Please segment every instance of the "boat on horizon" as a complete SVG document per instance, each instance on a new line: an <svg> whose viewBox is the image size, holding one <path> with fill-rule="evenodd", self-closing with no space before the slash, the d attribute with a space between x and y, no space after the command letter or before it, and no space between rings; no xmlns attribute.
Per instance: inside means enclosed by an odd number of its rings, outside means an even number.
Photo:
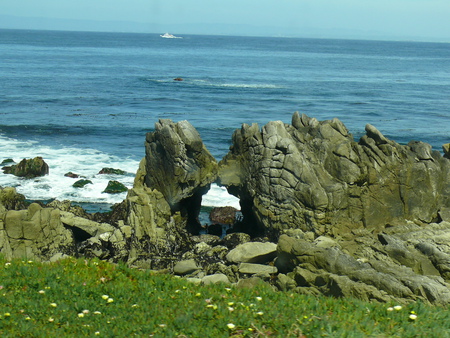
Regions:
<svg viewBox="0 0 450 338"><path fill-rule="evenodd" d="M160 35L160 37L165 38L181 38L183 37L178 37L173 35L169 33L164 33L166 34Z"/></svg>

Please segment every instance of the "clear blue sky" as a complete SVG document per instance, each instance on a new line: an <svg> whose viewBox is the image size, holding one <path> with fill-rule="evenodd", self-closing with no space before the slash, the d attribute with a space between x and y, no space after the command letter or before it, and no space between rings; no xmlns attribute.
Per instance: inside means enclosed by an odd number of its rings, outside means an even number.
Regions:
<svg viewBox="0 0 450 338"><path fill-rule="evenodd" d="M124 31L138 31L183 33L212 34L284 35L294 36L382 38L387 39L410 39L450 41L450 0L69 0L0 0L0 28L31 28L70 29L88 30L96 27L101 30ZM95 21L99 21L96 26L91 24Z"/></svg>

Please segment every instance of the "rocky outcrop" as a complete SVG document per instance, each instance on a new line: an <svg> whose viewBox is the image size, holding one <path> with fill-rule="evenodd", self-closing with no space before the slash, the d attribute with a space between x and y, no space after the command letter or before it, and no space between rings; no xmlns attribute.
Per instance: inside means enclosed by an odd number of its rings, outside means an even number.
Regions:
<svg viewBox="0 0 450 338"><path fill-rule="evenodd" d="M196 129L187 121L174 123L170 120L160 120L155 125L155 131L147 134L145 144L146 156L142 167L146 171L142 175L146 187L156 190L162 194L173 212L180 211L183 216L187 218L187 226L192 233L200 231L200 225L197 219L200 209L202 195L208 191L211 183L216 180L218 167L217 162L204 145Z"/></svg>
<svg viewBox="0 0 450 338"><path fill-rule="evenodd" d="M272 121L261 129L256 125L245 125L234 133L230 152L218 166L203 144L196 130L186 121L173 123L169 120L160 120L146 138L146 154L137 171L133 187L123 202L116 205L110 213L90 215L67 201L54 201L46 205L26 204L24 197L11 188L0 189L0 251L7 259L16 258L50 261L69 256L95 257L112 261L125 261L131 266L173 273L198 283L233 283L239 287L252 287L262 280L280 289L293 292L405 303L418 300L448 306L450 302L450 201L449 160L423 142L411 142L407 145L400 145L388 139L372 125L366 125L366 134L356 143L343 124L337 120L320 122L303 115L294 114L291 125ZM233 231L247 230L228 234L224 237L208 234L196 235L197 218L202 195L217 178L234 194L240 198L244 219L233 225ZM236 218L236 209L222 208L211 218L221 226Z"/></svg>
<svg viewBox="0 0 450 338"><path fill-rule="evenodd" d="M36 157L32 159L24 159L16 165L11 166L2 168L5 174L12 174L19 177L31 178L48 175L49 171L49 167L42 157Z"/></svg>
<svg viewBox="0 0 450 338"><path fill-rule="evenodd" d="M177 211L181 209L180 203L185 199L204 191L217 178L217 162L205 147L200 136L194 127L187 121L182 121L174 124L171 120L160 120L155 125L155 131L147 134L145 143L146 159L145 167L146 171L144 181L147 187L158 190L162 193L169 204L172 210Z"/></svg>
<svg viewBox="0 0 450 338"><path fill-rule="evenodd" d="M436 240L450 230L450 223L432 224L427 230L412 223L400 226L395 230L391 229L377 235L365 230L357 231L340 239L320 237L313 240L301 231L281 236L278 243L278 251L275 263L279 270L296 283L296 290L301 293L324 294L339 297L354 297L366 300L405 302L419 300L435 304L446 305L450 303L450 294L448 269L450 256L441 250L448 250L448 246L438 248Z"/></svg>
<svg viewBox="0 0 450 338"><path fill-rule="evenodd" d="M388 225L402 224L406 219L424 224L439 220L439 210L449 206L450 196L450 162L437 151L432 151L431 146L421 142L411 142L407 145L401 145L388 139L372 125L366 125L366 134L356 143L344 124L336 119L321 122L295 112L290 125L278 121L270 122L261 129L256 124L243 126L233 134L231 150L220 163L219 181L232 193L240 198L244 218L254 219L254 225L276 237L282 229L297 228L319 234L339 234L356 228L381 229Z"/></svg>

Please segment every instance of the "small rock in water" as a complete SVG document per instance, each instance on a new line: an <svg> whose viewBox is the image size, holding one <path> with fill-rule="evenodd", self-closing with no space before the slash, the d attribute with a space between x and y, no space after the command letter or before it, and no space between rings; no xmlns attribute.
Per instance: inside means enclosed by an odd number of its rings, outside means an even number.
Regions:
<svg viewBox="0 0 450 338"><path fill-rule="evenodd" d="M100 170L98 174L107 174L124 175L125 173L125 171L119 169L111 168L102 168L104 169Z"/></svg>
<svg viewBox="0 0 450 338"><path fill-rule="evenodd" d="M213 223L224 224L234 224L235 222L237 209L233 207L229 206L225 206L227 207L216 207L211 210L210 215L210 219Z"/></svg>
<svg viewBox="0 0 450 338"><path fill-rule="evenodd" d="M15 164L15 161L12 159L4 159L0 164L0 166L11 165Z"/></svg>
<svg viewBox="0 0 450 338"><path fill-rule="evenodd" d="M183 81L183 78L179 77L175 78L174 77L174 81Z"/></svg>
<svg viewBox="0 0 450 338"><path fill-rule="evenodd" d="M125 192L128 190L126 186L123 184L117 181L109 181L107 186L103 193L115 194Z"/></svg>
<svg viewBox="0 0 450 338"><path fill-rule="evenodd" d="M79 178L79 175L71 172L69 172L64 175L66 177L75 178Z"/></svg>
<svg viewBox="0 0 450 338"><path fill-rule="evenodd" d="M89 184L93 184L92 181L84 179L83 179L76 181L72 186L76 188L82 188L86 185Z"/></svg>

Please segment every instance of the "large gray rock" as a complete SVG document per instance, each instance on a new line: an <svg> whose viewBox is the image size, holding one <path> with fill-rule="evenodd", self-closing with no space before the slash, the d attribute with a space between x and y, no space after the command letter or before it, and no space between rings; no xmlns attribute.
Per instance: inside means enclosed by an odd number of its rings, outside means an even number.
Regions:
<svg viewBox="0 0 450 338"><path fill-rule="evenodd" d="M147 187L160 191L163 195L173 210L180 210L179 203L184 199L191 197L200 191L204 191L216 179L218 166L214 158L205 147L199 134L195 128L187 121L182 121L174 124L171 120L160 119L155 125L155 131L147 134L145 143L146 157L146 174L144 180Z"/></svg>
<svg viewBox="0 0 450 338"><path fill-rule="evenodd" d="M74 248L75 240L72 232L63 226L59 210L50 208L43 208L37 204L33 203L27 209L21 210L9 210L0 215L0 253L4 255L7 259L18 258L25 258L39 261L48 259L59 252L68 253L74 253Z"/></svg>
<svg viewBox="0 0 450 338"><path fill-rule="evenodd" d="M409 301L420 300L436 304L446 305L450 304L450 287L439 274L436 269L423 270L414 269L427 259L413 248L408 247L401 239L393 236L368 236L362 241L357 237L353 242L353 247L346 241L342 242L342 247L348 247L345 251L339 246L320 247L320 242L309 242L305 240L281 235L278 244L278 254L275 264L281 272L287 273L296 282L299 287L314 289L321 293L338 297L351 296L366 300L374 299L380 301L398 300ZM436 264L443 263L443 272L445 272L446 256L438 255ZM431 255L437 255L432 247L425 247L421 249ZM351 255L348 250L354 251ZM354 258L359 256L364 258Z"/></svg>
<svg viewBox="0 0 450 338"><path fill-rule="evenodd" d="M219 164L219 180L234 194L240 197L244 217L255 220L255 226L264 230L267 234L277 236L283 229L296 228L321 234L331 233L340 234L356 228L381 229L387 224L392 225L401 224L406 220L429 223L438 219L438 211L450 205L450 161L423 142L411 142L407 145L401 145L388 139L372 125L366 125L366 133L357 144L342 122L336 119L321 122L295 112L290 125L279 121L270 122L261 129L255 124L250 126L245 124L233 134L230 151Z"/></svg>

